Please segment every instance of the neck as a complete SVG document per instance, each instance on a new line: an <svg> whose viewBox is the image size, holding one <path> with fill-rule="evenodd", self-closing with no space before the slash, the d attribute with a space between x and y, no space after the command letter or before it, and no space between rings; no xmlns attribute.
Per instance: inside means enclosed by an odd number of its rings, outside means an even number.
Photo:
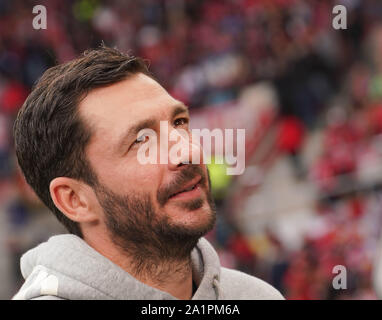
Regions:
<svg viewBox="0 0 382 320"><path fill-rule="evenodd" d="M159 290L164 291L181 300L188 300L192 298L192 270L190 258L188 261L163 261L156 264L154 268L151 267L151 272L147 273L140 272L137 274L133 274L134 270L130 270L131 274L137 279L146 284ZM150 265L149 261L148 265Z"/></svg>
<svg viewBox="0 0 382 320"><path fill-rule="evenodd" d="M84 240L94 249L120 267L138 280L147 285L168 293L177 298L183 300L187 300L192 298L192 271L190 254L186 259L150 259L142 260L132 255L128 255L126 251L112 243L109 239L88 239L84 237Z"/></svg>

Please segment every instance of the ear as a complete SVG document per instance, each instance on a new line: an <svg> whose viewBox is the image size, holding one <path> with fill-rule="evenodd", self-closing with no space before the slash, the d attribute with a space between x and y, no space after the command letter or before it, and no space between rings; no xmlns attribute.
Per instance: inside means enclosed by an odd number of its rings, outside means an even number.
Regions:
<svg viewBox="0 0 382 320"><path fill-rule="evenodd" d="M93 205L94 192L90 187L74 179L65 177L57 177L50 182L50 194L53 201L57 208L70 219L77 222L93 222L99 219Z"/></svg>

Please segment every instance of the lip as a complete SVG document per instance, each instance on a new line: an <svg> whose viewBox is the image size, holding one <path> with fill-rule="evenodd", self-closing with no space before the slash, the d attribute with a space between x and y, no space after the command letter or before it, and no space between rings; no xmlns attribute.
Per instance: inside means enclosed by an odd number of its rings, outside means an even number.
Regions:
<svg viewBox="0 0 382 320"><path fill-rule="evenodd" d="M202 177L198 176L182 187L180 190L184 190L189 188L193 186L195 186L194 189L193 189L189 191L183 191L169 197L170 200L175 199L183 199L192 198L200 196L201 192L201 188L200 181L201 183L201 178Z"/></svg>

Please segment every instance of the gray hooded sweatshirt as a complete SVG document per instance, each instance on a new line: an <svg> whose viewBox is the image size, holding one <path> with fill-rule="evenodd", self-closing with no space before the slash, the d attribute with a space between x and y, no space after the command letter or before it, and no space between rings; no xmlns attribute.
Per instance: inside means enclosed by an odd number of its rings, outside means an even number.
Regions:
<svg viewBox="0 0 382 320"><path fill-rule="evenodd" d="M26 281L13 299L40 300L71 299L75 300L86 299L95 299L168 300L175 300L176 298L168 293L149 286L141 282L92 248L80 238L74 235L65 234L51 237L47 242L41 244L25 253L21 259L21 272ZM282 295L273 287L261 280L241 272L221 267L217 253L205 238L201 238L191 254L193 278L198 287L192 299L197 300L251 299L283 299Z"/></svg>

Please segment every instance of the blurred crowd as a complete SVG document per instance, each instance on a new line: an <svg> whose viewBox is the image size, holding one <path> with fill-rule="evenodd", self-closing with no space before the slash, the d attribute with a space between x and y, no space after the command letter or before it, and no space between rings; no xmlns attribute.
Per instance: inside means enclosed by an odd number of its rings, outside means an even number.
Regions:
<svg viewBox="0 0 382 320"><path fill-rule="evenodd" d="M382 17L382 2L375 0L320 1L316 0L155 0L132 1L124 0L51 0L37 2L47 7L47 30L35 30L32 26L34 1L0 0L0 222L0 255L7 256L9 261L0 266L12 271L6 277L10 285L0 293L0 298L10 298L21 282L17 263L21 253L55 233L64 231L28 189L17 167L13 149L12 124L19 109L35 82L48 67L75 57L86 49L99 46L101 42L146 59L153 74L170 93L187 104L193 113L212 107L218 117L220 106L235 102L246 87L257 82L271 83L278 97L278 113L272 123L279 133L272 147L276 150L275 157L289 157L297 178L308 181L317 188L319 196L314 204L315 216L312 222L312 232L306 234L301 248L289 250L272 230L266 229L255 235L244 234L238 227L230 201L244 190L240 183L235 184L236 178L226 179L222 188L227 190L216 194L220 216L217 227L209 236L218 247L223 264L251 273L273 284L289 299L328 299L375 298L371 278L374 256L382 222L382 193L380 177L382 172L382 28L378 23ZM300 156L312 132L318 132L323 136L318 157L307 164ZM348 266L348 290L333 290L333 266L339 264ZM333 6L340 3L347 7L347 30L332 29ZM263 176L273 167L270 163L263 167Z"/></svg>

